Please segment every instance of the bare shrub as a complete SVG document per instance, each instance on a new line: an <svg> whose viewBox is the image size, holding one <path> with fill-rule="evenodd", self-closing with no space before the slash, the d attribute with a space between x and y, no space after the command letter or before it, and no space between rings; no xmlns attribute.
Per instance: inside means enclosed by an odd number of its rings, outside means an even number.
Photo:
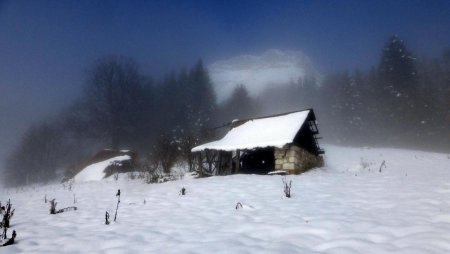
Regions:
<svg viewBox="0 0 450 254"><path fill-rule="evenodd" d="M369 168L371 164L363 159L364 158L360 158L360 165L363 170L368 169L370 172L370 168Z"/></svg>
<svg viewBox="0 0 450 254"><path fill-rule="evenodd" d="M166 135L161 135L154 146L153 150L151 155L153 159L157 161L162 168L165 174L170 174L171 168L175 163L179 155L179 152L177 143Z"/></svg>
<svg viewBox="0 0 450 254"><path fill-rule="evenodd" d="M72 207L68 207L57 210L56 209L57 203L54 198L50 202L50 214L55 214L62 213L68 211L76 211L77 209L77 207L73 206Z"/></svg>
<svg viewBox="0 0 450 254"><path fill-rule="evenodd" d="M180 190L180 195L185 195L186 194L186 190L185 187L181 187L183 188Z"/></svg>
<svg viewBox="0 0 450 254"><path fill-rule="evenodd" d="M384 159L380 166L379 171L381 174L383 166L385 169L386 167L386 163Z"/></svg>
<svg viewBox="0 0 450 254"><path fill-rule="evenodd" d="M12 237L9 239L3 244L0 246L6 246L14 244L15 240L15 239L17 235L15 230L13 230Z"/></svg>
<svg viewBox="0 0 450 254"><path fill-rule="evenodd" d="M291 190L292 180L289 181L289 185L286 179L286 177L282 179L284 186L284 191L285 195L287 198L291 198Z"/></svg>
<svg viewBox="0 0 450 254"><path fill-rule="evenodd" d="M159 163L156 159L151 157L146 160L142 165L142 172L144 173L145 177L145 182L149 184L150 183L158 183L159 179L163 176L162 170L160 170Z"/></svg>
<svg viewBox="0 0 450 254"><path fill-rule="evenodd" d="M106 210L105 219L105 224L108 225L110 224L109 218L110 216L108 212Z"/></svg>
<svg viewBox="0 0 450 254"><path fill-rule="evenodd" d="M138 176L134 173L136 172L129 172L127 173L128 179L133 180L135 180Z"/></svg>
<svg viewBox="0 0 450 254"><path fill-rule="evenodd" d="M120 198L121 192L119 188L116 194L116 197L118 197L118 200L115 213L114 222L116 222L118 209L119 207L120 202Z"/></svg>
<svg viewBox="0 0 450 254"><path fill-rule="evenodd" d="M187 164L189 172L193 172L195 167L195 159L193 154L191 151L192 148L196 146L198 142L197 141L196 139L191 137L192 136L189 136L182 138L178 141L179 145L180 156Z"/></svg>
<svg viewBox="0 0 450 254"><path fill-rule="evenodd" d="M7 235L7 230L9 229L10 225L10 221L14 214L15 209L12 209L12 206L10 200L8 200L6 207L1 206L1 202L0 205L0 212L3 217L0 223L0 228L4 229L3 230L1 239L6 239Z"/></svg>

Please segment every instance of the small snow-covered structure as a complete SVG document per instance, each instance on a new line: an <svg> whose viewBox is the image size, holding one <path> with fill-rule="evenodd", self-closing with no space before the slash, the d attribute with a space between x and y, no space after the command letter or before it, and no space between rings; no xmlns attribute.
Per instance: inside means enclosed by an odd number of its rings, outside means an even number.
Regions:
<svg viewBox="0 0 450 254"><path fill-rule="evenodd" d="M69 171L65 178L64 177L63 182L67 181L73 177L76 181L96 181L101 180L110 176L114 174L130 172L134 169L136 164L137 158L137 153L129 150L123 150L103 149L94 154L90 159L81 164L71 172Z"/></svg>
<svg viewBox="0 0 450 254"><path fill-rule="evenodd" d="M112 175L114 173L119 173L119 168L123 167L123 165L130 162L131 158L129 155L121 155L98 162L90 165L81 170L74 178L76 182L97 181L101 180L108 176Z"/></svg>
<svg viewBox="0 0 450 254"><path fill-rule="evenodd" d="M297 174L318 166L323 166L323 159L321 155L325 152L319 147L317 134L319 134L315 115L312 109L305 110L274 115L257 118L241 120L234 120L231 124L231 129L222 139L204 144L193 148L191 151L196 154L198 162L198 172L213 175L217 174L222 175L236 173L255 173L264 174L275 171L291 174Z"/></svg>

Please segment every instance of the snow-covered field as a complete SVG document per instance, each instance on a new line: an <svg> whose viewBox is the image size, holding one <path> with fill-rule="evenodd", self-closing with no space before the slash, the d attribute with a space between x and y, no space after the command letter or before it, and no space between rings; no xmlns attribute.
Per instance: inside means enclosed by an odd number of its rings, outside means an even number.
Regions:
<svg viewBox="0 0 450 254"><path fill-rule="evenodd" d="M283 198L282 176L237 175L199 179L188 179L160 184L145 184L138 180L112 179L94 182L75 182L71 191L58 184L32 188L1 190L0 197L2 203L10 197L16 212L12 220L12 228L18 233L16 245L0 248L1 253L270 253L450 253L450 158L445 154L393 149L367 149L326 146L326 167L295 176L287 176L288 180L292 180L292 199ZM49 215L49 204L44 203L45 194L49 198L56 198L59 208L76 205L78 210L55 215ZM121 189L122 199L118 213L118 222L104 225L105 210L114 217L117 189ZM244 203L244 209L235 210L236 202ZM184 186L187 191L187 196L180 196L179 191ZM386 165L380 173L379 168L384 160ZM74 194L78 203L73 204Z"/></svg>

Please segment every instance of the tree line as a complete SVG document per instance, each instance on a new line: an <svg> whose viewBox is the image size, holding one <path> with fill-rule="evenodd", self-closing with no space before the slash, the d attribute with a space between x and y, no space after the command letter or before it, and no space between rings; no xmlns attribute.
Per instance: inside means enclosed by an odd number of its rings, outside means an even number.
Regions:
<svg viewBox="0 0 450 254"><path fill-rule="evenodd" d="M298 81L282 88L272 89L253 102L264 112L280 112L305 108L314 108L319 122L319 129L326 142L351 145L403 147L442 151L450 149L450 50L444 51L441 56L434 59L424 57L418 58L407 48L406 43L397 36L391 36L381 50L381 55L378 66L366 71L357 70L351 71L343 71L325 76L322 81L309 77L305 77Z"/></svg>
<svg viewBox="0 0 450 254"><path fill-rule="evenodd" d="M216 97L208 74L201 60L189 69L173 72L167 75L160 81L155 81L143 74L134 60L123 56L109 56L100 59L91 67L81 96L56 117L34 124L28 128L17 146L7 160L4 185L12 186L51 181L75 170L96 151L106 148L117 149L131 149L140 152L142 157L158 160L167 171L174 163L174 158L184 155L189 156L191 148L208 137L207 127L211 126L217 110Z"/></svg>
<svg viewBox="0 0 450 254"><path fill-rule="evenodd" d="M322 80L306 76L291 84L269 89L258 98L251 98L243 84L236 86L230 98L218 104L207 70L200 60L190 68L167 74L162 80L156 81L143 74L133 59L121 56L110 56L102 58L95 62L88 73L82 95L56 117L34 124L27 130L16 148L11 154L7 162L4 183L10 186L49 181L58 178L65 172L76 168L95 151L105 148L136 150L144 158L156 161L168 172L173 165L175 158L180 158L191 163L190 148L220 135L215 128L236 118L244 118L314 107L319 123L319 128L325 142L352 145L408 147L430 150L450 149L450 50L445 51L440 57L433 59L416 57L397 36L392 36L382 48L379 65L368 70L343 71L325 76Z"/></svg>

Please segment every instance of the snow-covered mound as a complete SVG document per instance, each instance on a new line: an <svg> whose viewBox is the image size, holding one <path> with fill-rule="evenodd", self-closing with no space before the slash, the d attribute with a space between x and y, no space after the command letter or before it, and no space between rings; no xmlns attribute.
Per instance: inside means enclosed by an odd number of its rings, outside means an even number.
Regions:
<svg viewBox="0 0 450 254"><path fill-rule="evenodd" d="M70 191L59 185L51 185L22 189L0 190L1 201L10 198L16 211L11 226L18 234L16 245L0 248L1 253L270 253L450 253L450 155L398 149L348 148L324 145L326 152L326 166L303 174L286 176L288 181L292 180L291 198L283 198L282 175L241 175L221 176L198 179L187 179L159 184L145 184L138 180L103 181L75 183ZM45 196L56 199L59 208L75 205L79 210L55 215L48 214L49 204L44 203ZM114 215L117 200L115 196L118 188L122 194L116 223L104 225L105 210ZM182 187L186 188L186 196L178 194ZM239 201L243 208L235 209ZM74 194L78 203L73 204Z"/></svg>
<svg viewBox="0 0 450 254"><path fill-rule="evenodd" d="M118 156L96 163L92 164L88 166L79 172L74 178L76 182L94 181L98 181L103 179L105 176L105 169L109 166L114 164L115 163L120 164L124 161L130 160L131 158L130 156L126 155L120 155L122 156Z"/></svg>
<svg viewBox="0 0 450 254"><path fill-rule="evenodd" d="M319 80L321 76L312 64L309 58L300 51L284 51L272 49L265 52L261 55L240 55L226 60L222 60L215 62L208 67L209 72L220 102L228 98L231 94L233 90L237 85L242 84L248 89L251 96L256 96L268 88L276 86L289 84L293 82L298 82L300 78L307 77L313 77Z"/></svg>

